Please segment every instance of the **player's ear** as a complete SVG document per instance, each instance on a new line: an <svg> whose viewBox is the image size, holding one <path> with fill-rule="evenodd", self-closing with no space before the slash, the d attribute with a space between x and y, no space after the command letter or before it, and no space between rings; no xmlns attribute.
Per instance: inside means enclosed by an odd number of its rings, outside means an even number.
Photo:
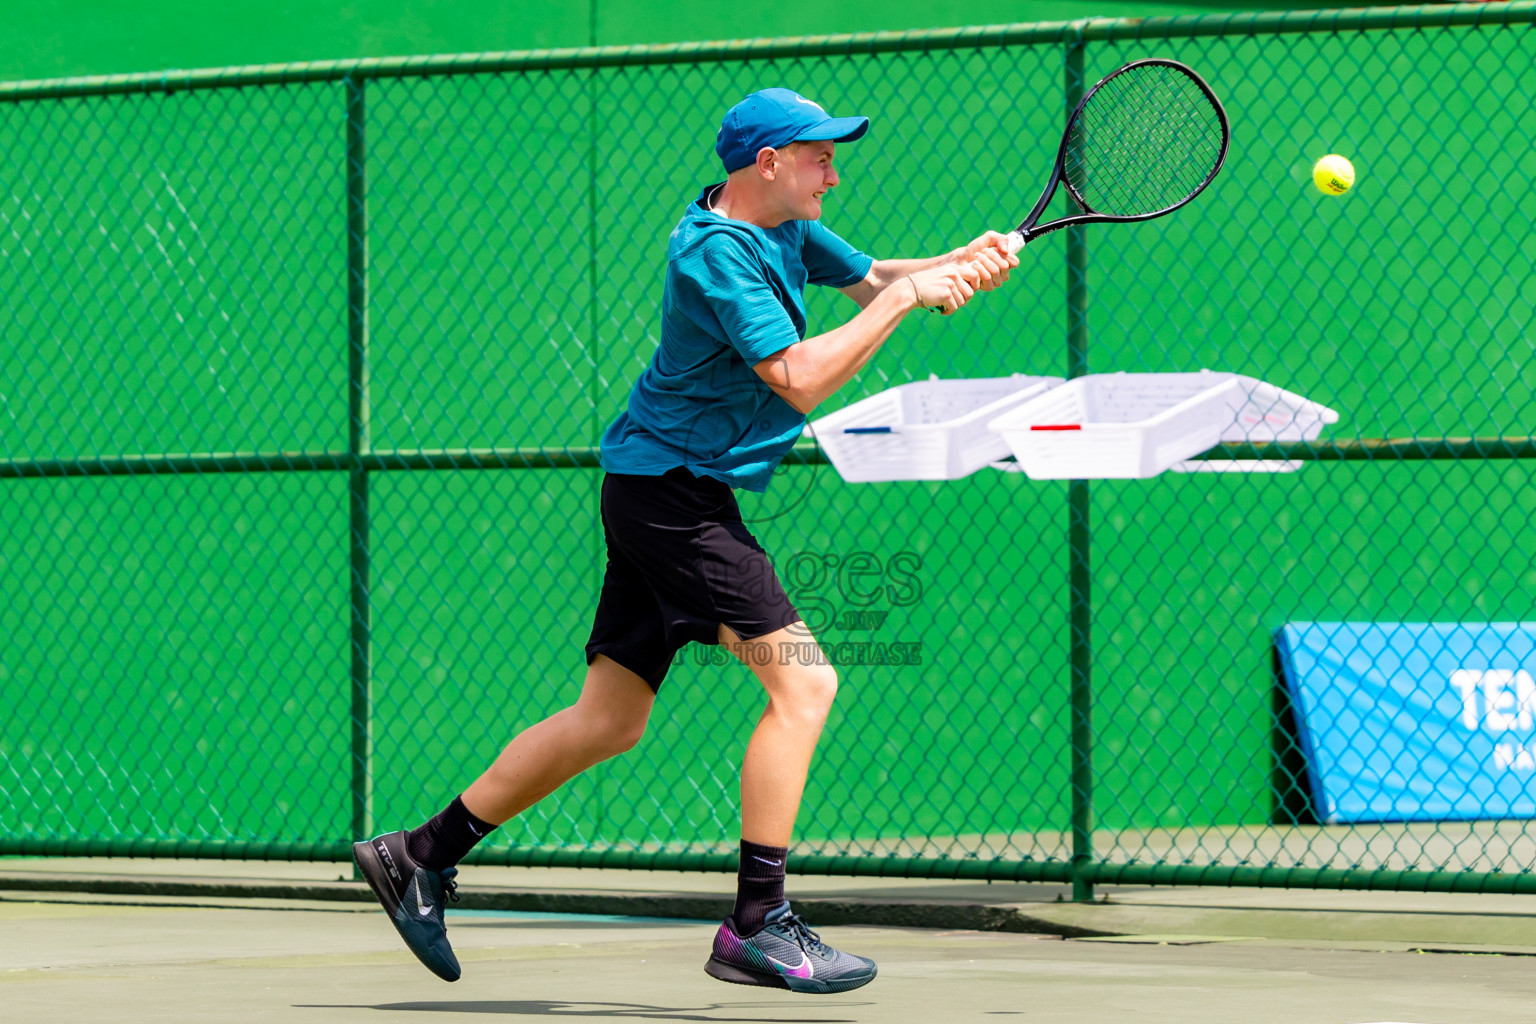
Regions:
<svg viewBox="0 0 1536 1024"><path fill-rule="evenodd" d="M773 181L776 176L778 152L772 147L764 147L756 153L756 166L759 173L765 180Z"/></svg>

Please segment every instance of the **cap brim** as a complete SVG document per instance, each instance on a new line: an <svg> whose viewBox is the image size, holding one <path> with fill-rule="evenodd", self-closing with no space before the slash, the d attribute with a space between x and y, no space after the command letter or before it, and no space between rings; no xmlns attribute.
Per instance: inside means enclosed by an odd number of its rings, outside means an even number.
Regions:
<svg viewBox="0 0 1536 1024"><path fill-rule="evenodd" d="M869 125L868 117L852 117L830 118L798 133L792 141L820 141L851 142L860 138L867 132Z"/></svg>

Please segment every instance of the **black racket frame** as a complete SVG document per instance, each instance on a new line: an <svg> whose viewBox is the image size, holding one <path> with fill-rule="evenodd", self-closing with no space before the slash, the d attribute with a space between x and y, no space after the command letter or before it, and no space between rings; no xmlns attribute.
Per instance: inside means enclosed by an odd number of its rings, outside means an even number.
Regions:
<svg viewBox="0 0 1536 1024"><path fill-rule="evenodd" d="M1205 190L1224 165L1230 143L1230 125L1225 109L1208 85L1193 69L1177 61L1164 58L1149 58L1128 63L1097 82L1081 99L1068 120L1049 181L1035 206L1015 230L1025 244L1047 233L1076 224L1142 222L1166 215L1184 206ZM1179 202L1154 212L1132 215L1110 215L1096 212L1064 176L1068 145L1073 128L1092 97L1110 81L1134 69L1152 65L1171 67L1191 79L1210 102L1218 115L1222 131L1220 150L1213 167L1203 181ZM1060 184L1065 184L1069 198L1082 212L1040 225L1036 223Z"/></svg>

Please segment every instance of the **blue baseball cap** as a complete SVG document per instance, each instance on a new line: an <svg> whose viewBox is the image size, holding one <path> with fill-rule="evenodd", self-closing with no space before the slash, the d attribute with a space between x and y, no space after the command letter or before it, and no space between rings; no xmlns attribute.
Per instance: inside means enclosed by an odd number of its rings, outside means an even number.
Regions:
<svg viewBox="0 0 1536 1024"><path fill-rule="evenodd" d="M728 173L752 165L759 150L765 147L779 148L798 141L852 142L863 136L870 125L867 116L832 118L822 107L791 90L780 88L769 88L750 94L730 109L723 118L715 147Z"/></svg>

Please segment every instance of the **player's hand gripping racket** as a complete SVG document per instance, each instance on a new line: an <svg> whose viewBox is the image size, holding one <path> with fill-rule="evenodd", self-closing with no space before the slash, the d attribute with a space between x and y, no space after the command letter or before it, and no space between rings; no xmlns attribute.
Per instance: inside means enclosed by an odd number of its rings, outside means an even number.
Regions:
<svg viewBox="0 0 1536 1024"><path fill-rule="evenodd" d="M1206 83L1185 64L1165 59L1145 59L1128 64L1093 85L1071 114L1048 183L1032 211L1006 239L1012 253L1042 235L1075 224L1146 221L1166 215L1189 203L1209 185L1223 165L1230 141L1229 121L1221 104ZM1076 212L1044 224L1037 223L1060 185L1064 185Z"/></svg>

